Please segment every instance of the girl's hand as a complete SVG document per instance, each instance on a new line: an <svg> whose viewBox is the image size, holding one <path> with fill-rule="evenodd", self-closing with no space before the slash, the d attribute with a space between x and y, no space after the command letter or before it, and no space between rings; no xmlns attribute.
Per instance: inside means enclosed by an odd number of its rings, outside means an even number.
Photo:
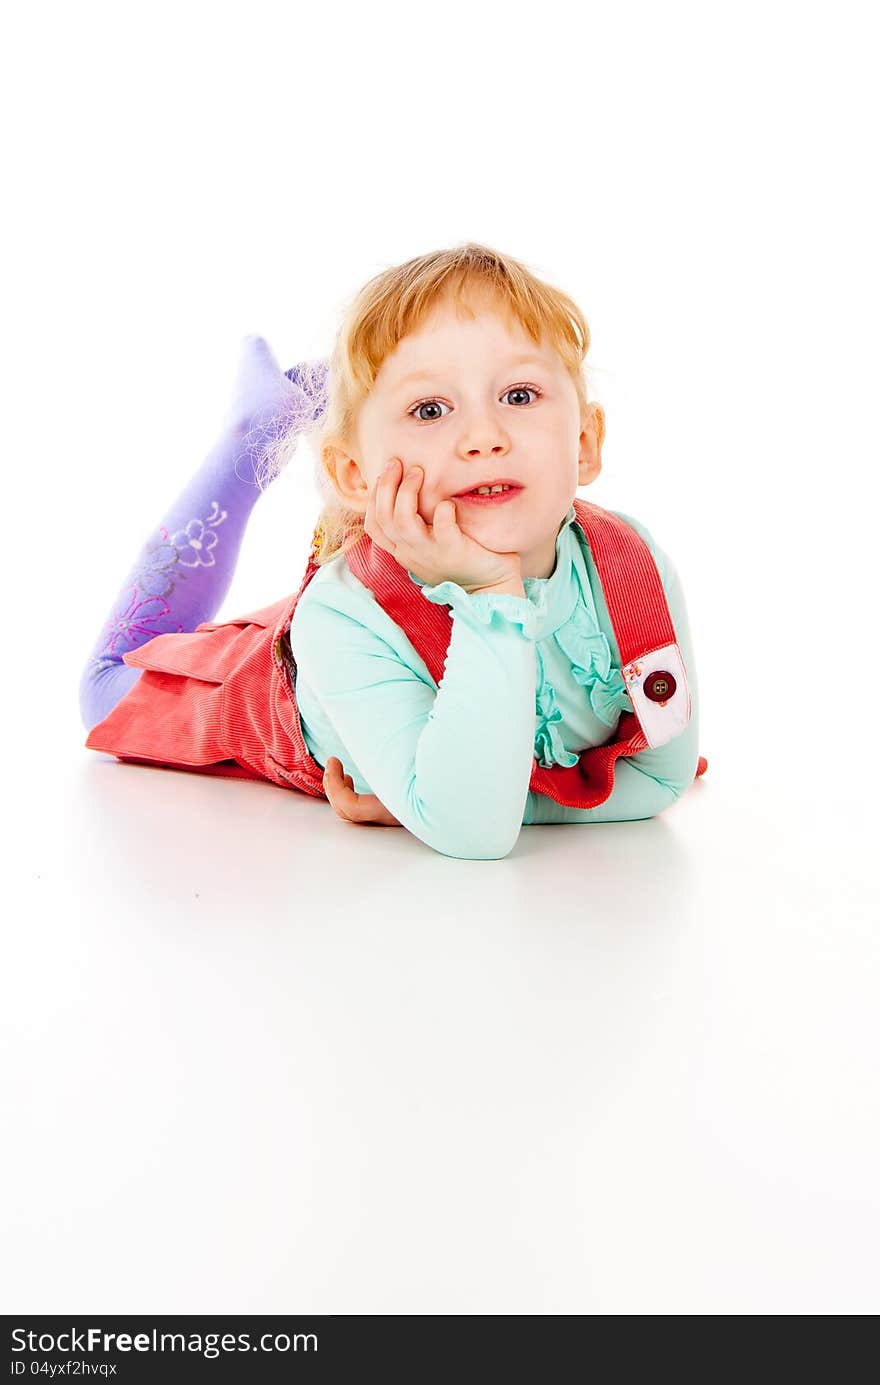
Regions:
<svg viewBox="0 0 880 1385"><path fill-rule="evenodd" d="M442 500L435 508L432 525L427 525L418 512L418 497L424 474L421 468L415 467L402 476L401 459L394 457L388 464L371 491L364 521L364 529L372 540L427 585L434 586L447 579L469 591L522 579L520 557L516 552L499 553L488 549L462 532L458 524L454 500Z"/></svg>
<svg viewBox="0 0 880 1385"><path fill-rule="evenodd" d="M344 774L341 761L336 757L329 757L324 771L323 782L324 791L336 813L345 820L361 824L372 823L385 826L401 826L400 822L384 807L376 796L369 794L359 795L354 792L352 776Z"/></svg>

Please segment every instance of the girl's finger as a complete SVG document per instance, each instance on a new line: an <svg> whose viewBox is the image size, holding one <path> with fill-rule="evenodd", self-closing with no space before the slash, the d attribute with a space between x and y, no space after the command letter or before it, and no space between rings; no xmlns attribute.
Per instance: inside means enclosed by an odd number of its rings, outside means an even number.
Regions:
<svg viewBox="0 0 880 1385"><path fill-rule="evenodd" d="M378 482L368 490L368 500L364 518L364 528L371 536L376 526L376 494L378 487Z"/></svg>
<svg viewBox="0 0 880 1385"><path fill-rule="evenodd" d="M394 509L401 469L400 459L393 457L388 463L378 479L376 490L375 513L379 526L389 538L394 539Z"/></svg>
<svg viewBox="0 0 880 1385"><path fill-rule="evenodd" d="M324 771L323 780L325 790L329 788L338 793L344 786L343 766L337 757L329 757Z"/></svg>
<svg viewBox="0 0 880 1385"><path fill-rule="evenodd" d="M339 760L335 757L331 757L328 761L328 768L332 763L331 782L336 790L348 789L353 792L353 779L351 775L344 772L344 768Z"/></svg>
<svg viewBox="0 0 880 1385"><path fill-rule="evenodd" d="M336 813L341 817L348 820L352 820L350 816L356 797L353 792L353 788L349 788L345 783L341 762L335 757L330 757L325 768L323 779L323 787L328 800Z"/></svg>
<svg viewBox="0 0 880 1385"><path fill-rule="evenodd" d="M418 511L418 499L424 473L421 468L416 467L407 469L398 490L394 508L394 521L396 530L406 542L413 544L423 541L427 534L427 527Z"/></svg>
<svg viewBox="0 0 880 1385"><path fill-rule="evenodd" d="M437 528L445 538L457 525L457 513L453 500L445 500L438 503L435 509L432 522L432 527Z"/></svg>
<svg viewBox="0 0 880 1385"><path fill-rule="evenodd" d="M369 537L389 552L393 552L394 544L392 537L387 531L386 526L390 522L386 519L384 526L379 515L379 507L380 497L386 493L382 488L384 478L384 472L376 481L370 490L367 508L364 518L364 528Z"/></svg>

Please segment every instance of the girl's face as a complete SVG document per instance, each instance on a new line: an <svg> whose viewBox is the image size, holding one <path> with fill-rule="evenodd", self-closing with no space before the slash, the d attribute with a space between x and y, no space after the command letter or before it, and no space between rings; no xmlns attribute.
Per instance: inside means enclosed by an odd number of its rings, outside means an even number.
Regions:
<svg viewBox="0 0 880 1385"><path fill-rule="evenodd" d="M604 419L600 407L591 404L589 418L581 420L575 387L558 354L544 341L538 348L516 322L511 325L489 304L472 320L459 317L452 306L440 303L418 331L404 338L385 360L358 417L357 458L335 452L334 481L346 504L364 514L370 493L390 457L399 457L405 466L419 465L424 473L417 509L428 524L439 501L455 497L457 522L464 532L490 550L519 553L523 577L547 577L554 571L556 535L579 485L587 485L598 476ZM475 504L457 499L464 492L500 481L519 487L504 504Z"/></svg>

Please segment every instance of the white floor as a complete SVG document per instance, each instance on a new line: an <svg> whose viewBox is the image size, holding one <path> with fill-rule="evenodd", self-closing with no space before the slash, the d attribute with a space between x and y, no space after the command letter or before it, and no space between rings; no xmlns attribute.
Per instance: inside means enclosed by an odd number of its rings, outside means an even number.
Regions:
<svg viewBox="0 0 880 1385"><path fill-rule="evenodd" d="M274 787L130 766L79 748L74 725L61 725L52 774L15 767L27 789L10 880L21 906L7 919L2 1022L8 1038L3 1310L7 1312L538 1314L872 1313L878 1311L878 895L868 829L817 812L801 776L768 766L761 792L744 757L704 739L711 769L665 816L642 823L527 829L506 861L468 863L439 856L402 831L345 825L326 805Z"/></svg>

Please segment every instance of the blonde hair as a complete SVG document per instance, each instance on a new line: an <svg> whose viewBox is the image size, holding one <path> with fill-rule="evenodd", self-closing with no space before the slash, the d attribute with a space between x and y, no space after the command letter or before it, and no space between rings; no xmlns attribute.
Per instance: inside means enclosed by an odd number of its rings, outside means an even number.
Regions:
<svg viewBox="0 0 880 1385"><path fill-rule="evenodd" d="M313 553L314 561L321 566L352 547L364 535L363 515L346 507L334 488L328 463L333 447L354 455L358 410L370 392L384 360L405 336L417 330L440 301L452 300L458 311L472 318L488 304L511 322L516 321L537 345L545 333L567 369L575 387L583 420L588 411L583 362L590 345L590 329L580 309L566 293L540 280L521 262L483 245L470 242L460 246L423 255L380 273L363 287L345 313L329 363L327 409L313 439L319 459L318 483L325 501L316 526Z"/></svg>

